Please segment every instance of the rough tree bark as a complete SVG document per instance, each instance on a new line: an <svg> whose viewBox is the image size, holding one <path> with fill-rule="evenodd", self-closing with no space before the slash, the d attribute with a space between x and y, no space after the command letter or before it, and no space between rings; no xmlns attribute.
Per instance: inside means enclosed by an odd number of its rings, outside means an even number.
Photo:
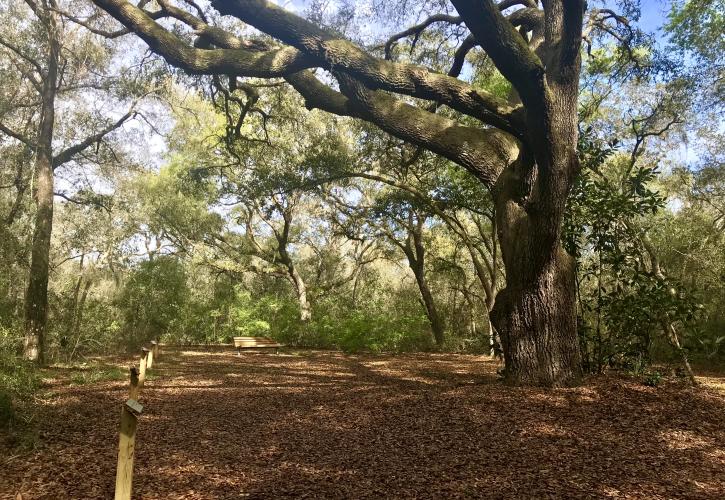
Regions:
<svg viewBox="0 0 725 500"><path fill-rule="evenodd" d="M497 227L506 274L506 287L498 294L491 317L504 345L506 378L510 383L555 386L576 384L582 374L575 321L573 264L560 245L561 222L568 191L579 169L577 158L577 102L584 0L542 0L500 0L451 0L460 20L471 33L456 53L448 75L378 57L345 39L265 0L211 0L211 5L221 14L235 17L274 38L278 43L243 40L207 23L202 14L195 15L162 1L161 13L145 11L123 0L93 0L172 64L190 72L238 77L283 78L303 96L307 107L362 119L401 139L422 146L466 168L491 190L497 210ZM503 99L457 78L467 51L482 49L514 89L513 99ZM445 106L479 121L481 126L471 126L407 103L395 94ZM193 47L153 20L168 15L189 26L199 38ZM340 85L337 91L316 78L309 68L322 68L330 72ZM392 43L435 22L448 22L444 15L392 37Z"/></svg>

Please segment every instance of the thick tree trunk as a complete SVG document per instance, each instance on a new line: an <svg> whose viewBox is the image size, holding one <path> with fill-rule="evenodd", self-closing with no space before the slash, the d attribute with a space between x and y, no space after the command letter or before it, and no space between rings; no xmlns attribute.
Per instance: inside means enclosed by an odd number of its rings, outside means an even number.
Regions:
<svg viewBox="0 0 725 500"><path fill-rule="evenodd" d="M578 133L577 106L583 2L572 1L570 5L554 2L546 6L544 30L533 30L532 43L544 66L540 77L534 78L532 87L518 87L526 109L526 132L524 146L518 159L501 173L492 189L496 207L496 223L506 274L506 287L497 295L491 318L500 336L505 360L504 376L508 383L524 385L565 386L578 384L582 375L580 348L577 334L575 269L575 261L563 249L560 242L562 221L569 190L580 168L577 152Z"/></svg>
<svg viewBox="0 0 725 500"><path fill-rule="evenodd" d="M560 249L558 255L552 258L546 268L537 273L530 273L519 268L506 268L514 277L498 295L492 313L492 323L501 336L505 365L505 378L510 383L527 385L560 386L575 385L580 379L581 373L576 324L574 269L572 259Z"/></svg>
<svg viewBox="0 0 725 500"><path fill-rule="evenodd" d="M564 251L559 241L560 215L531 207L524 209L521 201L515 201L505 194L505 188L497 197L497 223L502 256L506 272L506 287L498 293L491 315L491 320L501 339L505 363L504 377L508 383L518 385L569 386L578 383L582 374L576 320L575 267L573 258Z"/></svg>

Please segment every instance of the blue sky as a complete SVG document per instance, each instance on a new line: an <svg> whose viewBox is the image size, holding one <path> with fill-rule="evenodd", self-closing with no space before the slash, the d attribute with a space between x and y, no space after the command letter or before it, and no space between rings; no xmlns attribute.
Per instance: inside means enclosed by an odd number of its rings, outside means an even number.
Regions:
<svg viewBox="0 0 725 500"><path fill-rule="evenodd" d="M669 1L657 0L641 0L641 18L639 24L645 31L653 32L662 26L667 21L666 16L669 9Z"/></svg>
<svg viewBox="0 0 725 500"><path fill-rule="evenodd" d="M641 17L638 25L645 31L657 34L659 39L663 35L660 29L667 20L667 15L671 5L671 0L640 0L641 12ZM310 4L309 0L274 0L287 9L298 12L302 11ZM612 10L618 11L617 5L615 0L604 0L608 7L612 8ZM330 0L328 8L332 7L336 4L336 0Z"/></svg>

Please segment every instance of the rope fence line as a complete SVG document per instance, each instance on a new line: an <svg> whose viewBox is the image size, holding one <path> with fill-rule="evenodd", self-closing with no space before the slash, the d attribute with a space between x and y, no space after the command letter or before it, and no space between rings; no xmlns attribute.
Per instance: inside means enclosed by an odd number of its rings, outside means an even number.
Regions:
<svg viewBox="0 0 725 500"><path fill-rule="evenodd" d="M119 444L115 486L115 500L130 500L132 492L134 455L135 455L135 437L139 418L143 411L143 406L139 401L146 378L147 373L160 363L162 347L209 347L209 345L197 345L177 346L151 341L148 347L144 346L141 350L138 369L135 365L130 368L130 381L127 399L122 407L119 434ZM222 348L234 347L236 344L215 344Z"/></svg>
<svg viewBox="0 0 725 500"><path fill-rule="evenodd" d="M115 500L131 500L133 478L133 466L135 450L135 436L139 418L143 410L143 405L139 403L140 395L145 382L147 372L153 368L154 360L158 366L161 352L158 342L152 341L149 348L144 346L141 351L138 369L134 365L130 369L130 381L128 397L122 408L119 435L119 446L115 487Z"/></svg>

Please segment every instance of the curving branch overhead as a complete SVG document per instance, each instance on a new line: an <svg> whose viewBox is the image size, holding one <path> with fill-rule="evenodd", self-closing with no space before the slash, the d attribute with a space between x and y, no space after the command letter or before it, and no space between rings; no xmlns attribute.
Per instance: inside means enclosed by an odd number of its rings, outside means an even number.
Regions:
<svg viewBox="0 0 725 500"><path fill-rule="evenodd" d="M210 24L206 20L165 0L159 2L161 13L149 12L124 0L95 0L96 4L111 14L129 30L135 33L171 64L193 73L230 75L265 78L283 77L306 98L308 106L368 120L395 135L436 152L464 166L492 187L500 170L516 158L514 145L526 136L522 105L499 97L457 78L466 55L476 44L473 35L469 36L458 51L449 75L438 73L421 66L390 61L375 57L355 44L316 26L312 23L269 2L261 1L228 1L211 3L220 13L232 15L276 39L284 45L243 39ZM427 100L436 106L443 105L480 121L492 128L468 127L438 116L429 110L408 105L406 97ZM173 18L189 26L198 37L192 47L156 21L165 17ZM327 69L339 82L346 81L349 85L339 85L340 91L333 89L302 70L316 68ZM426 25L436 21L460 22L464 18L433 16ZM513 24L524 24L536 15L517 15L526 18ZM348 90L353 87L366 90L365 94ZM485 148L486 154L473 154L477 148ZM496 148L491 148L490 137L496 137ZM453 140L464 132L465 140Z"/></svg>

